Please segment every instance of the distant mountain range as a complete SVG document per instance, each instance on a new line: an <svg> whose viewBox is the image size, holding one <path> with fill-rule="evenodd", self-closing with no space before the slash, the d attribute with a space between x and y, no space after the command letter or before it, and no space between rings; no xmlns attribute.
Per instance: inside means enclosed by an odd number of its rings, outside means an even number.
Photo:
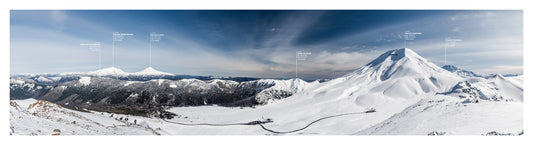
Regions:
<svg viewBox="0 0 533 145"><path fill-rule="evenodd" d="M114 78L115 76L125 74L117 69L106 69L90 74L95 76L77 75L58 77L48 77L54 80L41 76L35 76L30 78L16 77L12 77L10 83L10 99L21 99L32 98L50 101L61 105L110 112L144 115L161 110L169 106L188 106L209 105L214 104L226 106L252 106L260 104L265 104L271 101L288 97L304 89L309 85L318 83L318 81L311 83L298 79L283 80L263 79L259 79L248 81L239 81L216 79L201 80L192 78L188 79L182 78L177 80L161 79L155 79L153 74L143 74L142 79L132 75L122 76L128 80ZM150 80L146 81L143 80L150 77ZM114 72L111 76L109 72Z"/></svg>
<svg viewBox="0 0 533 145"><path fill-rule="evenodd" d="M478 74L471 71L465 70L452 65L445 65L441 67L450 72L457 74L458 76L465 77L479 77L486 78L498 75L499 74ZM514 76L518 76L521 74L504 74L501 76L508 77Z"/></svg>

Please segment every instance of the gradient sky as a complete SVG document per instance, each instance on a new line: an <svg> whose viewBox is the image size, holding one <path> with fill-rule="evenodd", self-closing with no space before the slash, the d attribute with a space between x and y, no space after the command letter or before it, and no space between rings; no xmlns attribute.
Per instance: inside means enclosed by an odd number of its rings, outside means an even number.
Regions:
<svg viewBox="0 0 533 145"><path fill-rule="evenodd" d="M111 67L112 32L131 33L135 34L115 44L115 66L127 72L137 72L149 66L149 32L155 32L164 34L160 42L154 42L152 46L152 66L158 70L175 74L280 78L295 77L295 51L304 51L312 53L306 60L298 62L300 78L334 78L344 75L369 62L382 53L389 50L404 47L403 35L405 31L421 32L414 41L407 41L407 47L439 66L444 65L444 38L449 37L463 40L447 50L447 63L479 73L523 74L523 11L455 11L440 11L436 10L416 11L387 10L285 11L272 10L268 11L190 10L89 10L78 11L46 10L12 10L10 14L10 60L11 74L30 73L86 72L99 69L98 62L99 52L80 45L80 43L101 42L102 67Z"/></svg>

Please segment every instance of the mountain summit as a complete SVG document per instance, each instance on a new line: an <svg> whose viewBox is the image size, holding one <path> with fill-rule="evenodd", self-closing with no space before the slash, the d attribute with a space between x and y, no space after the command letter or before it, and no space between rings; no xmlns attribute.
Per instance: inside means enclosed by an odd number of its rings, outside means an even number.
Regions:
<svg viewBox="0 0 533 145"><path fill-rule="evenodd" d="M112 67L108 67L110 68L106 68L95 71L91 71L86 73L87 75L100 76L127 76L131 75L146 76L155 76L168 75L172 75L174 74L158 71L151 67L149 67L141 71L133 73L128 73L118 68Z"/></svg>
<svg viewBox="0 0 533 145"><path fill-rule="evenodd" d="M105 76L126 76L130 74L122 70L114 67L107 67L109 68L99 69L101 70L87 72L88 75Z"/></svg>
<svg viewBox="0 0 533 145"><path fill-rule="evenodd" d="M159 71L154 69L155 68L149 67L141 71L140 71L132 74L135 75L172 75L174 74Z"/></svg>
<svg viewBox="0 0 533 145"><path fill-rule="evenodd" d="M409 59L414 59L425 60L415 52L408 48L401 48L399 49L391 50L384 53L374 60L368 64L367 65L373 66L378 65L385 62L396 61L406 58Z"/></svg>
<svg viewBox="0 0 533 145"><path fill-rule="evenodd" d="M342 77L328 81L307 89L292 96L286 99L286 103L296 107L299 102L301 106L315 103L327 106L334 106L336 107L315 108L315 110L322 109L329 111L362 110L369 107L377 109L386 116L391 115L418 101L424 96L430 96L436 93L447 91L461 80L460 77L445 70L428 61L410 49L406 48L402 48L385 52L374 60L369 63ZM387 118L374 118L378 120Z"/></svg>
<svg viewBox="0 0 533 145"><path fill-rule="evenodd" d="M391 78L414 77L430 77L435 74L444 74L448 76L453 76L452 74L437 66L429 62L425 59L410 49L408 48L397 49L388 51L384 53L374 60L364 66L345 76L349 78L362 75L371 77L377 80L384 81Z"/></svg>
<svg viewBox="0 0 533 145"><path fill-rule="evenodd" d="M400 112L408 107L429 96L433 96L437 93L447 91L460 81L462 78L443 69L428 61L410 49L406 48L401 48L387 51L369 63L342 77L311 86L302 91L280 101L271 103L267 106L258 110L265 110L265 114L274 119L281 120L276 123L280 125L274 129L295 128L290 123L311 122L305 118L315 118L318 114L322 115L327 114L337 114L341 112L362 111L372 109L378 110L371 116L366 116L355 119L348 119L344 118L336 120L335 126L351 126L351 130L355 130L365 128L364 124L376 124L383 121Z"/></svg>

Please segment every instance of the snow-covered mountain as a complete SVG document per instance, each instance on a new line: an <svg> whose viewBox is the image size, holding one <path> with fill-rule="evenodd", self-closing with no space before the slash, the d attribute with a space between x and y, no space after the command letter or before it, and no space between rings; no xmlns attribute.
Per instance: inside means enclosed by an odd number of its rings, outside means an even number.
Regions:
<svg viewBox="0 0 533 145"><path fill-rule="evenodd" d="M141 76L154 75L172 75L174 74L159 71L154 69L155 68L149 67L141 71L130 74L133 75L137 75Z"/></svg>
<svg viewBox="0 0 533 145"><path fill-rule="evenodd" d="M347 81L355 81L359 84L376 84L379 89L385 92L382 93L392 95L396 93L396 91L410 91L406 93L413 95L448 89L449 85L453 84L461 78L458 77L429 62L408 48L403 48L386 52L368 64L341 78L340 79Z"/></svg>
<svg viewBox="0 0 533 145"><path fill-rule="evenodd" d="M94 71L87 72L86 74L90 75L101 76L126 76L130 74L126 72L125 72L120 69L113 67L108 67L110 68L106 68Z"/></svg>
<svg viewBox="0 0 533 145"><path fill-rule="evenodd" d="M260 104L267 104L276 100L281 99L302 91L312 86L319 84L318 81L313 82L309 83L300 79L279 80L267 79L263 79L256 81L259 83L269 84L273 84L272 87L266 88L268 89L263 90L254 96L255 101L259 103ZM285 95L280 95L280 94L284 94Z"/></svg>
<svg viewBox="0 0 533 145"><path fill-rule="evenodd" d="M463 99L463 103L478 103L481 101L494 101L517 102L523 102L523 84L520 76L506 78L499 74L485 79L477 78L473 78L467 79L455 85L450 91L442 93L438 93L449 96L454 96Z"/></svg>
<svg viewBox="0 0 533 145"><path fill-rule="evenodd" d="M54 82L52 80L42 76L38 76L40 77L36 78L36 82L37 81L45 83L49 83Z"/></svg>
<svg viewBox="0 0 533 145"><path fill-rule="evenodd" d="M172 75L174 74L158 71L151 67L145 68L145 69L138 72L133 73L129 73L122 70L118 68L114 67L107 67L109 68L105 68L98 70L94 71L90 71L86 73L73 73L69 75L92 76L111 76L122 77L126 77L130 75L139 76L157 76L168 75Z"/></svg>
<svg viewBox="0 0 533 145"><path fill-rule="evenodd" d="M177 81L160 79L143 82L121 80L106 78L95 78L71 81L57 86L49 94L66 101L58 101L59 104L71 103L96 104L104 102L133 102L129 106L163 101L174 102L178 100L204 104L215 101L222 101L229 98L215 98L212 94L236 94L252 96L244 99L240 98L242 102L253 100L268 103L251 107L228 107L208 105L166 108L166 111L177 114L174 118L164 121L158 118L138 117L144 121L143 125L152 128L158 128L157 133L164 134L276 134L262 128L283 132L297 129L293 134L345 134L362 135L385 134L444 135L466 134L470 135L511 134L523 134L522 102L523 98L523 76L505 77L498 75L490 78L470 77L464 78L435 65L408 48L402 48L388 51L369 63L344 76L321 83L316 82L308 83L299 79L283 80L272 80L268 79L243 82L242 83L220 80L203 81L194 79L184 79ZM266 118L272 121L261 126L255 125L229 126L181 125L179 123L205 123L228 124L261 120ZM88 94L92 91L107 90L111 95L95 95L98 96L114 96L95 101L87 100L86 94L76 93L81 89ZM12 126L16 128L25 128L20 124ZM368 110L376 110L367 114ZM228 95L230 99L236 96ZM307 125L304 129L298 130Z"/></svg>
<svg viewBox="0 0 533 145"><path fill-rule="evenodd" d="M357 134L375 134L386 135L384 134L421 135L425 134L432 135L455 135L459 134L476 135L523 135L523 109L522 105L523 99L523 88L521 76L511 77L505 77L497 75L486 79L477 77L464 79L447 92L437 94L433 96L423 98L415 104L408 107L401 112L380 123L356 133Z"/></svg>
<svg viewBox="0 0 533 145"><path fill-rule="evenodd" d="M407 134L426 135L435 133L480 135L493 132L518 134L522 129L521 101L483 101L479 103L471 103L463 104L464 100L455 96L435 95L441 93L450 91L460 82L477 80L480 84L492 82L483 78L463 78L449 72L429 62L409 49L405 48L387 52L368 64L343 77L331 80L308 88L285 99L252 109L238 110L231 110L224 108L206 106L202 107L184 108L178 107L168 110L172 112L188 112L183 115L196 116L200 119L190 119L186 121L200 122L214 121L224 123L233 122L237 120L253 120L259 118L270 118L274 122L263 125L271 130L284 131L297 129L319 118L345 113L366 111L370 108L376 109L374 113L331 118L299 132L296 134L353 134L357 135L382 134ZM233 129L229 127L213 128L175 126L176 130L193 132L200 130L215 134L270 134L259 128L251 127L240 129ZM189 134L181 132L172 131L171 134ZM172 119L176 121L185 121L184 119ZM469 114L473 117L464 117ZM218 117L210 117L214 115Z"/></svg>
<svg viewBox="0 0 533 145"><path fill-rule="evenodd" d="M452 73L459 75L457 76L466 77L464 78L469 77L486 77L490 75L478 74L474 73L474 72L462 69L452 65L444 65L442 68L446 70L451 72Z"/></svg>
<svg viewBox="0 0 533 145"><path fill-rule="evenodd" d="M317 133L322 134L335 133L354 133L371 125L378 123L399 112L418 101L422 98L431 96L438 92L442 92L448 90L454 86L461 78L429 62L411 50L406 48L402 48L386 52L371 62L349 74L339 78L310 87L305 90L283 100L277 101L258 109L257 111L275 120L275 126L269 126L278 130L286 130L290 128L296 128L302 122L309 122L318 117L342 113L363 111L373 107L377 112L367 115L353 116L353 118L333 119L332 124L325 124L319 127L323 129L311 129L300 133ZM336 129L330 131L331 127Z"/></svg>
<svg viewBox="0 0 533 145"><path fill-rule="evenodd" d="M10 78L10 98L13 99L24 99L38 97L43 95L47 92L52 88L52 86L48 86L46 85L40 84L34 80L30 79L22 78Z"/></svg>
<svg viewBox="0 0 533 145"><path fill-rule="evenodd" d="M264 104L288 97L318 82L309 83L299 79L281 80L265 79L250 81L240 82L216 79L212 80L184 79L178 80L156 79L148 81L129 81L106 77L97 77L83 76L78 79L58 84L54 86L43 86L39 88L33 87L39 84L23 82L26 79L16 78L12 78L11 94L11 98L33 98L50 101L61 105L102 110L124 110L141 115L148 115L155 111L160 111L167 106L186 106L209 105L215 104L226 106L252 106L260 104Z"/></svg>

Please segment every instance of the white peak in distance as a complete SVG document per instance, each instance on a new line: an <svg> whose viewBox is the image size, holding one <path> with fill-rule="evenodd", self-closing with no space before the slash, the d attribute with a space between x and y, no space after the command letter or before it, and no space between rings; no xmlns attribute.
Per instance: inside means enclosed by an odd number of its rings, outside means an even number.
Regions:
<svg viewBox="0 0 533 145"><path fill-rule="evenodd" d="M132 74L135 75L172 75L174 74L159 71L154 69L155 68L149 67L141 71L140 71Z"/></svg>
<svg viewBox="0 0 533 145"><path fill-rule="evenodd" d="M91 71L87 73L88 75L105 76L125 76L130 74L126 72L125 72L120 69L113 67L109 67L107 68L102 69L95 71Z"/></svg>

